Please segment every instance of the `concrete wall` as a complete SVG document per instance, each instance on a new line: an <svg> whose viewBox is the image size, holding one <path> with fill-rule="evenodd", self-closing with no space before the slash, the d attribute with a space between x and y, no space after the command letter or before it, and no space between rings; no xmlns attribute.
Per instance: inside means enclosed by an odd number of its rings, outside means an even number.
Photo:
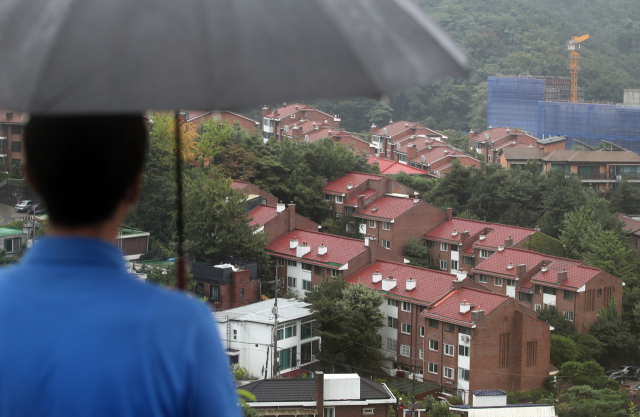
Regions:
<svg viewBox="0 0 640 417"><path fill-rule="evenodd" d="M624 91L623 100L623 104L626 105L636 105L636 106L640 105L640 89L625 89Z"/></svg>

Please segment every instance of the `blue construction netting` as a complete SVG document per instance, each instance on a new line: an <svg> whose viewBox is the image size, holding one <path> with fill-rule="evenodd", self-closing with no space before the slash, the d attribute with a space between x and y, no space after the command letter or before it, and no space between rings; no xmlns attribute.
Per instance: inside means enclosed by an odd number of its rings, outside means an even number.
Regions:
<svg viewBox="0 0 640 417"><path fill-rule="evenodd" d="M488 77L487 127L509 127L520 128L526 131L533 132L537 129L538 121L538 103L544 100L545 79L521 78L510 78Z"/></svg>

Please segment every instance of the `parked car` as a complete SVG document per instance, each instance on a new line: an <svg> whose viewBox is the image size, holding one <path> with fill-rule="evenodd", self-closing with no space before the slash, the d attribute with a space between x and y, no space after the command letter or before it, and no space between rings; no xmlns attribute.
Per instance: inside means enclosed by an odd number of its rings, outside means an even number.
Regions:
<svg viewBox="0 0 640 417"><path fill-rule="evenodd" d="M634 368L631 366L620 366L620 367L613 370L606 371L605 373L606 375L610 375L614 373L623 372L626 374L628 373L631 368Z"/></svg>
<svg viewBox="0 0 640 417"><path fill-rule="evenodd" d="M627 378L636 381L640 381L640 367L634 367L630 369L627 375Z"/></svg>
<svg viewBox="0 0 640 417"><path fill-rule="evenodd" d="M20 202L15 206L16 211L20 212L24 212L27 211L29 206L34 204L37 203L33 200L24 200Z"/></svg>
<svg viewBox="0 0 640 417"><path fill-rule="evenodd" d="M610 375L609 378L610 379L614 380L620 383L621 385L625 383L627 379L627 375L626 375L625 371L620 371Z"/></svg>
<svg viewBox="0 0 640 417"><path fill-rule="evenodd" d="M640 388L640 384L635 384L637 385L633 385L630 389L631 394L635 396L637 395L638 391Z"/></svg>
<svg viewBox="0 0 640 417"><path fill-rule="evenodd" d="M32 204L28 206L27 214L35 214L37 215L46 213L46 208L44 204L41 203L37 204Z"/></svg>

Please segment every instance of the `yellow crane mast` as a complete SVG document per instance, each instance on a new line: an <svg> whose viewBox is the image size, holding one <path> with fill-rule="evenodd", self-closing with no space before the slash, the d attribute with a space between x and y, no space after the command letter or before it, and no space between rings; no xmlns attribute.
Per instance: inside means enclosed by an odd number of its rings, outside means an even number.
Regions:
<svg viewBox="0 0 640 417"><path fill-rule="evenodd" d="M568 43L568 48L570 52L570 71L571 77L570 98L570 102L574 103L578 103L578 90L577 81L579 69L579 59L580 55L577 50L580 49L580 43L586 40L590 37L589 34L578 37L574 36Z"/></svg>

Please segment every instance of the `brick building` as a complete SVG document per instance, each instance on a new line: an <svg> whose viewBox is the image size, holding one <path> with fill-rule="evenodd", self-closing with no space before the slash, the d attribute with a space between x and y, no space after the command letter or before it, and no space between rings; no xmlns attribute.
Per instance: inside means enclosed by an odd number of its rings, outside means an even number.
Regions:
<svg viewBox="0 0 640 417"><path fill-rule="evenodd" d="M622 312L622 288L624 284L620 279L600 269L591 267L577 260L555 257L522 249L510 248L501 248L472 270L474 280L489 290L516 299L520 304L537 311L544 306L550 306L563 313L565 318L573 322L577 332L587 333L592 325L597 319L597 311L608 304L613 295L617 304L618 314Z"/></svg>
<svg viewBox="0 0 640 417"><path fill-rule="evenodd" d="M281 141L284 134L284 126L288 125L298 120L306 120L319 122L339 129L340 118L337 116L333 116L316 108L303 104L297 103L293 103L272 111L269 107L262 108L263 137L265 141L269 140L271 137L275 137L277 141Z"/></svg>
<svg viewBox="0 0 640 417"><path fill-rule="evenodd" d="M185 110L181 112L187 122L199 125L206 123L212 119L221 121L222 122L226 122L233 126L237 122L245 130L252 133L258 131L260 127L260 122L241 114L225 110L215 111Z"/></svg>
<svg viewBox="0 0 640 417"><path fill-rule="evenodd" d="M429 178L435 178L436 176L424 170L405 164L395 161L387 159L379 158L375 156L368 156L368 163L374 165L378 166L382 175L395 175L403 172L409 175L412 175Z"/></svg>
<svg viewBox="0 0 640 417"><path fill-rule="evenodd" d="M362 378L357 374L329 374L325 375L321 372L316 372L313 378L279 379L262 380L243 385L241 388L250 392L256 397L256 401L246 402L250 407L256 409L261 416L304 415L316 415L320 417L358 417L364 415L369 415L375 417L389 417L391 411L390 406L396 404L397 400L385 384L381 384L366 378Z"/></svg>
<svg viewBox="0 0 640 417"><path fill-rule="evenodd" d="M24 164L25 160L22 142L24 127L26 123L26 114L21 112L17 112L0 108L0 172L9 172L15 163Z"/></svg>
<svg viewBox="0 0 640 417"><path fill-rule="evenodd" d="M230 185L232 189L235 189L241 192L247 196L247 212L261 204L266 204L274 206L278 203L278 198L267 192L262 190L255 185L244 181L234 180Z"/></svg>
<svg viewBox="0 0 640 417"><path fill-rule="evenodd" d="M425 381L442 386L445 392L456 393L468 404L470 391L486 388L519 391L541 388L549 371L550 349L550 326L536 318L536 313L507 296L464 286L470 280L464 279L450 292L424 310L421 314L425 331L423 340L422 357Z"/></svg>
<svg viewBox="0 0 640 417"><path fill-rule="evenodd" d="M127 226L121 226L118 236L117 243L126 261L134 261L139 259L144 253L148 252L150 233L141 231Z"/></svg>
<svg viewBox="0 0 640 417"><path fill-rule="evenodd" d="M474 150L483 156L483 162L490 163L499 163L498 157L501 150L505 148L518 147L526 148L533 147L538 147L538 139L531 135L530 133L515 129L500 127L493 128L489 126L489 129L479 134L472 131L469 134L469 148Z"/></svg>
<svg viewBox="0 0 640 417"><path fill-rule="evenodd" d="M496 251L501 246L523 248L537 230L513 226L459 218L453 218L451 209L447 209L447 220L427 232L423 236L424 243L428 250L427 258L429 263L436 266L443 270L455 273L462 272L470 273L475 265L477 265Z"/></svg>
<svg viewBox="0 0 640 417"><path fill-rule="evenodd" d="M232 309L254 303L260 301L260 283L257 278L256 274L252 274L249 268L244 267L237 265L226 264L214 265L198 262L192 262L189 267L197 286L197 292L203 294L217 311Z"/></svg>
<svg viewBox="0 0 640 417"><path fill-rule="evenodd" d="M257 232L262 232L268 235L268 243L272 242L283 235L297 229L316 231L320 230L320 225L300 215L295 212L295 204L286 205L279 202L276 206L266 205L262 204L254 208L248 213L247 217L251 219L249 225L259 225Z"/></svg>
<svg viewBox="0 0 640 417"><path fill-rule="evenodd" d="M391 120L389 125L379 128L375 125L371 125L371 136L372 142L376 147L376 151L375 155L385 158L394 160L398 159L391 153L395 150L396 142L400 144L405 141L410 137L417 137L423 140L436 141L440 143L446 143L447 137L436 131L428 128L420 124L406 121L391 122Z"/></svg>
<svg viewBox="0 0 640 417"><path fill-rule="evenodd" d="M403 159L407 159L409 166L416 167L428 171L435 176L439 177L449 171L454 160L458 160L462 166L469 167L476 167L480 165L480 161L464 152L451 146L441 144L420 146L420 142L417 143L413 142L407 144L405 149L401 148L397 153L397 158L401 163ZM404 150L406 154L401 153Z"/></svg>
<svg viewBox="0 0 640 417"><path fill-rule="evenodd" d="M370 264L380 260L403 263L405 259L393 251L381 249L374 237L367 237L364 241L340 236L298 229L295 230L273 241L267 246L266 250L275 260L277 275L286 282L286 288L296 292L301 295L319 285L323 280L338 277L346 279L355 272Z"/></svg>
<svg viewBox="0 0 640 417"><path fill-rule="evenodd" d="M286 137L295 142L316 142L328 137L335 143L339 143L354 149L354 151L367 155L373 154L375 146L369 142L352 133L343 130L328 123L322 121L318 121L303 119L284 126L282 129L282 138Z"/></svg>
<svg viewBox="0 0 640 417"><path fill-rule="evenodd" d="M626 233L628 237L628 242L637 257L640 257L640 247L639 243L640 239L640 221L618 212L618 219L624 223L623 229Z"/></svg>

